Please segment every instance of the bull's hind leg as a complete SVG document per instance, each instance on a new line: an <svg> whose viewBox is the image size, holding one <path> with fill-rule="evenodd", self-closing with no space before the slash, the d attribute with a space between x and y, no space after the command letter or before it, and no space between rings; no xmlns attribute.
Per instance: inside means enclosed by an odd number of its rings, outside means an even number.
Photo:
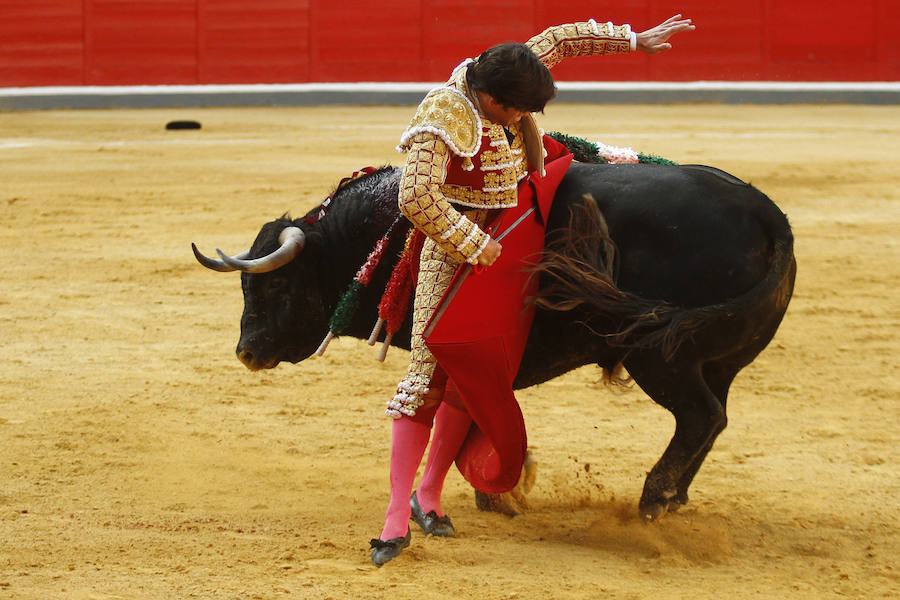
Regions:
<svg viewBox="0 0 900 600"><path fill-rule="evenodd" d="M687 498L687 488L717 436L725 428L727 421L724 406L710 388L703 376L699 364L667 363L660 358L645 355L632 358L626 361L626 367L636 382L653 400L673 413L676 423L674 436L662 456L647 476L639 508L642 518L646 521L652 521L661 517L670 509L677 509Z"/></svg>
<svg viewBox="0 0 900 600"><path fill-rule="evenodd" d="M719 402L723 411L727 411L727 397L730 386L741 367L722 363L707 363L702 370L703 376L710 390ZM694 459L684 472L678 482L678 492L675 499L676 504L670 503L668 511L673 511L688 502L688 490L695 476L713 445L715 439L711 439L708 443Z"/></svg>

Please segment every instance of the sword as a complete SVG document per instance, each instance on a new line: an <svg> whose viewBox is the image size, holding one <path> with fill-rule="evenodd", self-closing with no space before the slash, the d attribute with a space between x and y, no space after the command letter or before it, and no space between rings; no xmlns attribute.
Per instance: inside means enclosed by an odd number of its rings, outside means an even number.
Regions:
<svg viewBox="0 0 900 600"><path fill-rule="evenodd" d="M534 212L535 207L533 206L530 208L518 218L505 230L501 234L495 238L494 238L496 242L502 239L507 235L515 228L526 218Z"/></svg>

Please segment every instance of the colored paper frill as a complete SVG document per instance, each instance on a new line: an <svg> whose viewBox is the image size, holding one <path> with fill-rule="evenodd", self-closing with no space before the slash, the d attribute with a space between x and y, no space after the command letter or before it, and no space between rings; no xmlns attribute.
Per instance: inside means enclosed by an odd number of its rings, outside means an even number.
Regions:
<svg viewBox="0 0 900 600"><path fill-rule="evenodd" d="M397 225L402 220L399 216L391 225L385 234L377 243L355 275L353 280L338 302L335 310L329 322L329 331L315 353L319 356L323 355L329 343L334 337L342 335L348 331L359 306L362 290L370 283L374 273L379 265L390 242L391 237Z"/></svg>
<svg viewBox="0 0 900 600"><path fill-rule="evenodd" d="M587 163L605 164L611 162L616 162L604 158L600 145L575 136L571 136L557 132L549 132L545 135L564 145L573 155L576 161ZM638 152L636 154L639 163L648 164L675 165L679 163L655 155Z"/></svg>
<svg viewBox="0 0 900 600"><path fill-rule="evenodd" d="M425 237L421 231L413 229L409 235L403 252L400 259L394 269L385 290L378 307L378 319L368 341L369 345L374 345L382 329L386 329L386 336L378 359L384 361L393 336L401 327L406 317L418 276L419 258Z"/></svg>

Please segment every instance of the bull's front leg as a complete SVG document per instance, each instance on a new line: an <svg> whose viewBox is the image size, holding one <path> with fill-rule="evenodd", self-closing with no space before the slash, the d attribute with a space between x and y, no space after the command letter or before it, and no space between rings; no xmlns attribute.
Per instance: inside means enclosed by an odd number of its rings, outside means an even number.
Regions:
<svg viewBox="0 0 900 600"><path fill-rule="evenodd" d="M476 506L479 510L504 514L514 516L526 511L529 507L527 495L531 490L536 479L537 469L537 464L534 460L530 449L526 455L521 477L514 489L502 494L490 494L475 490L475 500Z"/></svg>

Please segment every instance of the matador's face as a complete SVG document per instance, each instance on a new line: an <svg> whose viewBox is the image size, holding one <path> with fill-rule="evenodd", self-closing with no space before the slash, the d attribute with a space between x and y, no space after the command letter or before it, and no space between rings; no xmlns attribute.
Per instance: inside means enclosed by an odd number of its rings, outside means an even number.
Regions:
<svg viewBox="0 0 900 600"><path fill-rule="evenodd" d="M481 108L485 116L493 122L504 126L508 126L521 120L529 112L505 106L496 101L493 97L484 92L478 91L478 97Z"/></svg>

